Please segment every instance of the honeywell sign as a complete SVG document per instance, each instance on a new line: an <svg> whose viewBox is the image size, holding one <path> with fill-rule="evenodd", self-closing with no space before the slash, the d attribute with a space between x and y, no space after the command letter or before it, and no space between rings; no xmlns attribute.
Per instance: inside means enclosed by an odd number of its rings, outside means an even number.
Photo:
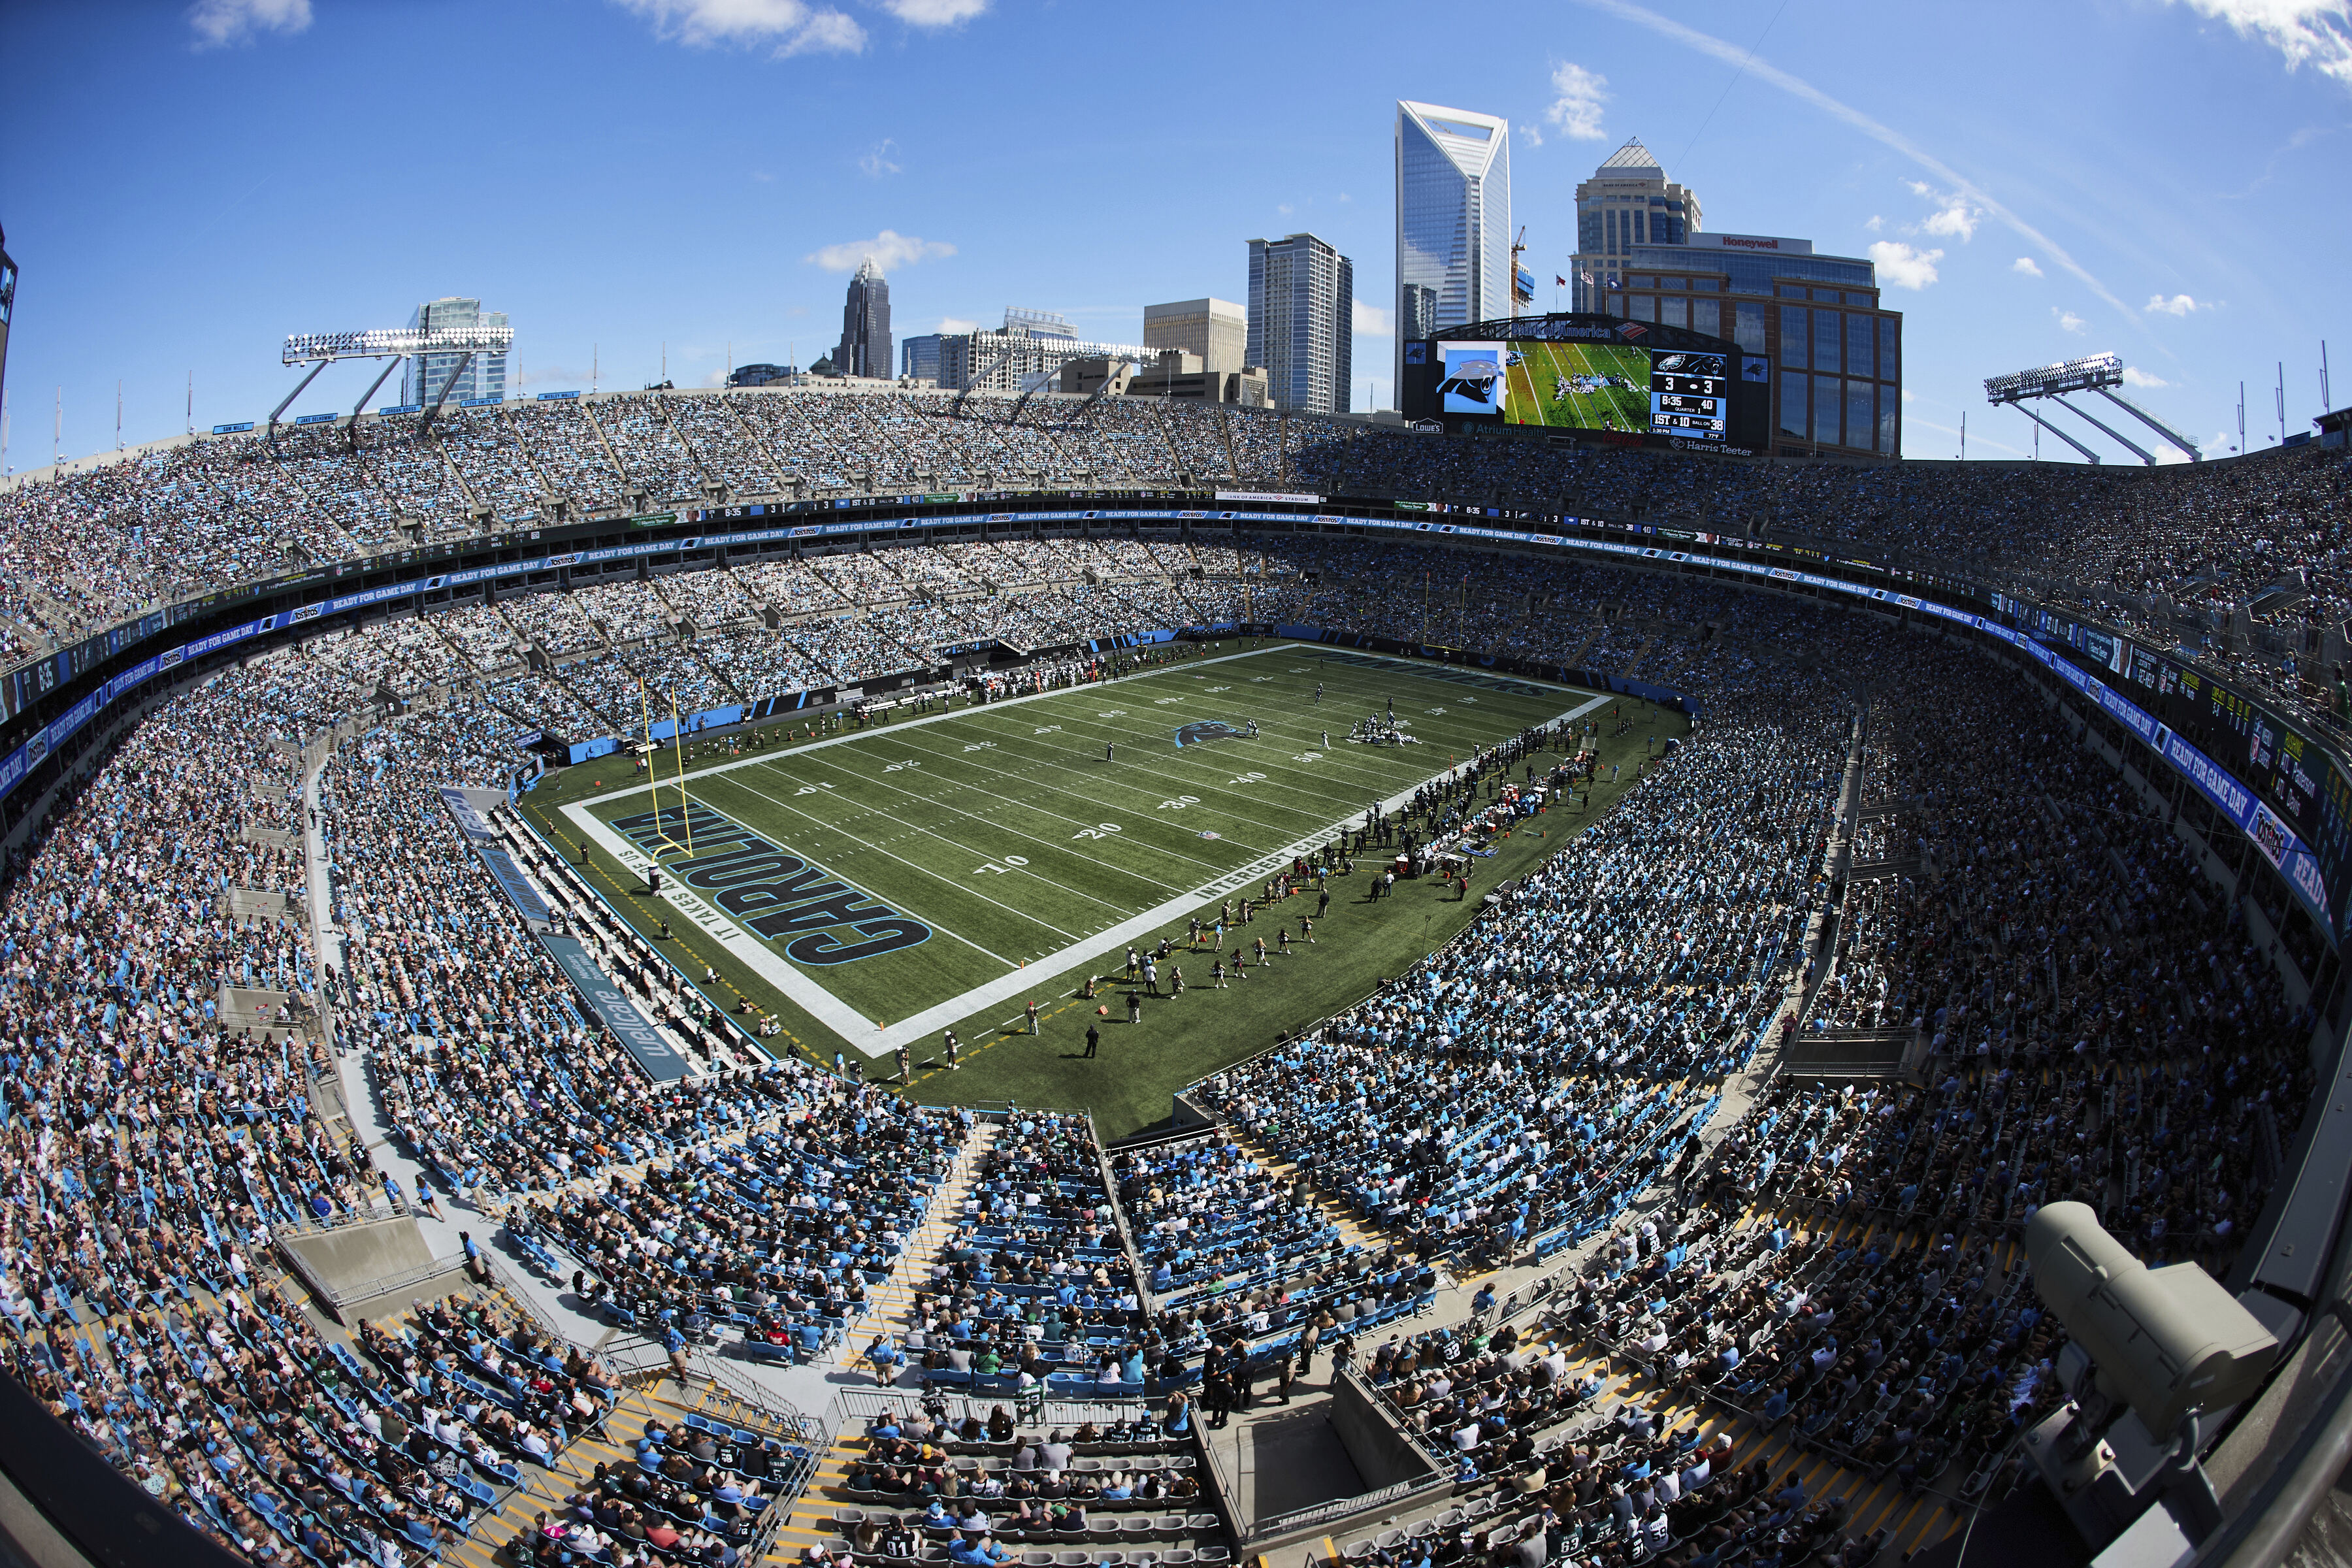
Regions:
<svg viewBox="0 0 2352 1568"><path fill-rule="evenodd" d="M1701 232L1690 236L1688 244L1696 247L1794 255L1811 255L1814 247L1810 240L1787 237Z"/></svg>

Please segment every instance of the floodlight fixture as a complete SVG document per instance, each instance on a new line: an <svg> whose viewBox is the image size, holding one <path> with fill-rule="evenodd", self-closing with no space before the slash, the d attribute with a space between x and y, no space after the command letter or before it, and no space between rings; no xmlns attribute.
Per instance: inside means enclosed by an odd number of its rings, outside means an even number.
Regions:
<svg viewBox="0 0 2352 1568"><path fill-rule="evenodd" d="M381 329L338 332L290 334L285 341L280 361L285 365L352 358L407 357L432 353L499 353L511 347L513 328L477 326L465 328Z"/></svg>
<svg viewBox="0 0 2352 1568"><path fill-rule="evenodd" d="M1997 404L2123 384L2123 366L2119 356L2112 353L2104 353L1985 379L1983 384L1990 402Z"/></svg>
<svg viewBox="0 0 2352 1568"><path fill-rule="evenodd" d="M2075 405L2064 402L2063 394L2095 392L2138 420L2198 462L2203 455L2194 442L2113 390L2126 384L2125 369L2118 354L2104 353L1985 379L1983 383L1989 403L2014 406L2097 463L2088 448L2024 406L2030 399L2049 398L2118 442L2152 467L2155 456Z"/></svg>

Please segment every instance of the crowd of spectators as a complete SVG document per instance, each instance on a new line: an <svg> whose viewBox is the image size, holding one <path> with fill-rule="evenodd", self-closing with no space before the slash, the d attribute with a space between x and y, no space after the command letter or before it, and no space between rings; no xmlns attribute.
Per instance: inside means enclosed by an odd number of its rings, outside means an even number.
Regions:
<svg viewBox="0 0 2352 1568"><path fill-rule="evenodd" d="M2142 1256L2225 1268L2275 1179L2312 1089L2304 1009L2175 834L2018 677L1911 635L1790 600L1516 558L1446 556L1460 635L1504 649L1670 665L1706 711L1691 737L1445 950L1325 1026L1203 1085L1236 1132L1126 1157L1112 1169L1137 1258L1082 1121L1030 1113L1004 1127L916 1295L905 1351L933 1380L1131 1393L1212 1346L1369 1331L1412 1311L1442 1257L1480 1262L1599 1234L1654 1179L1684 1173L1685 1198L1619 1237L1561 1306L1553 1331L1633 1357L1685 1398L1723 1402L1906 1480L1982 1474L2010 1432L2055 1398L2031 1283L1988 1245L2060 1197L2087 1202ZM273 1231L371 1212L380 1198L365 1151L318 1107L323 1003L435 1187L521 1204L519 1229L574 1254L583 1288L635 1322L707 1321L798 1356L856 1330L860 1299L908 1245L964 1125L798 1063L646 1086L481 870L434 786L507 784L516 727L609 726L635 682L725 701L903 668L950 639L1299 615L1407 636L1427 610L1391 585L1441 570L1434 554L1349 544L1257 551L1130 539L1035 541L838 554L476 604L266 655L163 702L0 868L0 1353L54 1411L154 1493L261 1560L369 1556L373 1536L425 1546L463 1532L501 1467L549 1458L598 1417L598 1376L485 1316L362 1336L382 1375L351 1367L257 1277ZM438 436L371 429L354 467L319 434L283 446L208 442L8 494L0 541L10 612L33 630L82 624L261 561L251 550L364 545L415 516L446 516L502 462L570 474L565 491L773 451L838 469L882 442L909 479L950 453L940 399L703 401L453 417ZM1701 1539L1715 1553L1838 1524L1737 1468L1699 1519L1682 1437L1626 1414L1514 1453L1599 1394L1511 1344L1465 1339L1432 1378L1412 1341L1370 1363L1435 1441L1533 1482L1571 1540ZM1677 1161L1780 1009L1808 920L1833 916L1811 1022L1822 1030L1912 1030L1927 1047L1926 1088L1775 1089L1695 1172ZM2214 583L2243 586L2336 526L2302 503L2337 481L2325 463L2294 455L2205 476L2130 476L2135 521L2068 523L2066 549L2120 549L2180 508L2221 520L2132 586L2159 592L2257 510L2269 530ZM1243 439L1255 414L1106 405L1064 424L994 425L988 461L1100 474L1100 442L1139 464L1275 454L1292 474L1424 437ZM1574 730L1521 737L1383 826L1457 855L1597 784ZM1822 910L1823 837L1850 752L1870 803L1842 902ZM332 957L290 916L307 896L303 833L318 834L332 868ZM1646 458L1577 459L1576 479L1675 501ZM1307 1171L1389 1246L1351 1249L1316 1197L1264 1159ZM650 1518L614 1477L572 1502L594 1531ZM1874 479L1880 523L1932 512L1900 477ZM302 805L300 749L335 728L316 813ZM227 1026L229 993L284 994L262 1024ZM520 638L582 662L503 677ZM378 722L383 687L457 690ZM1810 478L1816 523L1840 521L1838 479ZM797 438L840 413L868 444ZM1919 549L1966 542L1958 500Z"/></svg>
<svg viewBox="0 0 2352 1568"><path fill-rule="evenodd" d="M957 1115L917 1107L874 1089L811 1075L801 1088L803 1100L730 1149L701 1145L632 1177L617 1169L547 1204L509 1213L508 1224L525 1233L542 1230L585 1266L574 1287L623 1324L658 1332L681 1324L708 1334L731 1324L753 1348L803 1360L843 1342L923 1220L966 1130Z"/></svg>
<svg viewBox="0 0 2352 1568"><path fill-rule="evenodd" d="M1674 521L1739 536L1792 532L1845 540L1864 552L1910 551L1917 564L2045 576L2081 585L2106 613L2168 638L2225 629L2229 612L2252 606L2303 666L2284 684L2318 677L2319 631L2340 631L2352 602L2342 521L2352 483L2340 453L2313 447L2237 462L2153 470L1985 464L1958 467L1701 462L1671 453L1564 450L1543 443L1444 438L1263 410L1131 398L1012 405L926 392L875 395L803 391L693 395L635 394L410 415L190 442L0 494L0 563L10 636L26 645L87 633L149 605L320 562L551 516L560 502L586 510L698 501L714 483L734 497L1073 485L1168 487L1184 478L1336 494L1502 501L1577 515Z"/></svg>
<svg viewBox="0 0 2352 1568"><path fill-rule="evenodd" d="M916 1286L901 1353L934 1384L1003 1388L1043 1385L1056 1394L1141 1394L1149 1371L1141 1300L1103 1175L1099 1152L1084 1117L1025 1111L1001 1128L979 1160L957 1222Z"/></svg>

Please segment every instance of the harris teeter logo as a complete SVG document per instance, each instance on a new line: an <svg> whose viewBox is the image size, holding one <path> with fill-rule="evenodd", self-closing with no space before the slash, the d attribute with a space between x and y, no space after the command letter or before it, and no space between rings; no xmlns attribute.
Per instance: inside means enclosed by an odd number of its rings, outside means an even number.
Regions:
<svg viewBox="0 0 2352 1568"><path fill-rule="evenodd" d="M713 809L698 804L625 816L609 825L686 886L700 893L746 929L781 946L784 956L797 963L819 967L851 963L919 945L934 934L928 923L879 901Z"/></svg>

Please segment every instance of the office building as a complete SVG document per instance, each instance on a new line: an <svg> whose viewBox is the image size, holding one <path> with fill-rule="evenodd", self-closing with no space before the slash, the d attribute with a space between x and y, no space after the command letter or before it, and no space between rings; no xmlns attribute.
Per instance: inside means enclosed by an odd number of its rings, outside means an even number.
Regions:
<svg viewBox="0 0 2352 1568"><path fill-rule="evenodd" d="M1243 305L1211 298L1150 305L1144 308L1144 344L1152 349L1180 351L1195 356L1208 374L1223 374L1237 372L1246 363L1259 363L1247 359L1250 328L1250 315Z"/></svg>
<svg viewBox="0 0 2352 1568"><path fill-rule="evenodd" d="M1769 236L1701 233L1681 245L1634 247L1622 258L1621 288L1611 295L1614 313L1639 321L1656 321L1729 339L1743 352L1742 375L1769 377L1773 451L1779 455L1898 456L1901 450L1902 315L1884 308L1873 261L1816 254L1810 240Z"/></svg>
<svg viewBox="0 0 2352 1568"><path fill-rule="evenodd" d="M795 367L765 363L754 363L737 367L727 375L726 384L730 387L752 387L774 384L793 384L799 374Z"/></svg>
<svg viewBox="0 0 2352 1568"><path fill-rule="evenodd" d="M1620 281L1634 249L1675 247L1695 243L1703 229L1701 207L1696 193L1669 180L1653 154L1635 137L1618 149L1575 191L1577 244L1568 269L1572 310L1622 314L1610 289L1612 276Z"/></svg>
<svg viewBox="0 0 2352 1568"><path fill-rule="evenodd" d="M1401 375L1402 345L1407 339L1433 337L1449 326L1511 314L1511 224L1508 122L1498 117L1400 100L1395 128L1397 308L1395 371Z"/></svg>
<svg viewBox="0 0 2352 1568"><path fill-rule="evenodd" d="M1301 232L1277 240L1253 239L1249 242L1246 363L1264 369L1274 406L1318 413L1349 412L1352 403L1352 262L1318 237Z"/></svg>
<svg viewBox="0 0 2352 1568"><path fill-rule="evenodd" d="M1078 357L1065 362L1058 373L1057 390L1067 394L1092 395L1108 380L1108 395L1151 396L1197 402L1220 402L1252 407L1271 406L1265 374L1254 366L1212 372L1199 356L1182 349L1160 348L1152 360L1135 365L1101 356Z"/></svg>
<svg viewBox="0 0 2352 1568"><path fill-rule="evenodd" d="M506 396L509 350L491 353L434 353L412 357L404 363L401 402L407 405L431 404L439 398L454 405L467 401ZM465 330L503 327L509 323L505 312L485 312L478 299L449 297L421 303L407 324L416 330Z"/></svg>
<svg viewBox="0 0 2352 1568"><path fill-rule="evenodd" d="M1032 337L1076 339L1078 335L1076 328L1066 317L1057 312L1008 306L1004 311L1003 330L1007 332L1024 332Z"/></svg>
<svg viewBox="0 0 2352 1568"><path fill-rule="evenodd" d="M846 289L842 339L833 359L836 373L845 376L887 379L892 375L894 362L891 335L888 285L875 260L869 256L861 262Z"/></svg>
<svg viewBox="0 0 2352 1568"><path fill-rule="evenodd" d="M911 336L902 341L900 374L903 378L936 383L939 375L940 334L932 333Z"/></svg>
<svg viewBox="0 0 2352 1568"><path fill-rule="evenodd" d="M1007 329L939 335L938 384L941 389L993 392L1025 392L1057 380L1063 366L1074 360L1096 358L1115 362L1123 358L1139 366L1157 363L1157 352L1141 346L1091 342L1056 333L1034 333L1009 312Z"/></svg>

